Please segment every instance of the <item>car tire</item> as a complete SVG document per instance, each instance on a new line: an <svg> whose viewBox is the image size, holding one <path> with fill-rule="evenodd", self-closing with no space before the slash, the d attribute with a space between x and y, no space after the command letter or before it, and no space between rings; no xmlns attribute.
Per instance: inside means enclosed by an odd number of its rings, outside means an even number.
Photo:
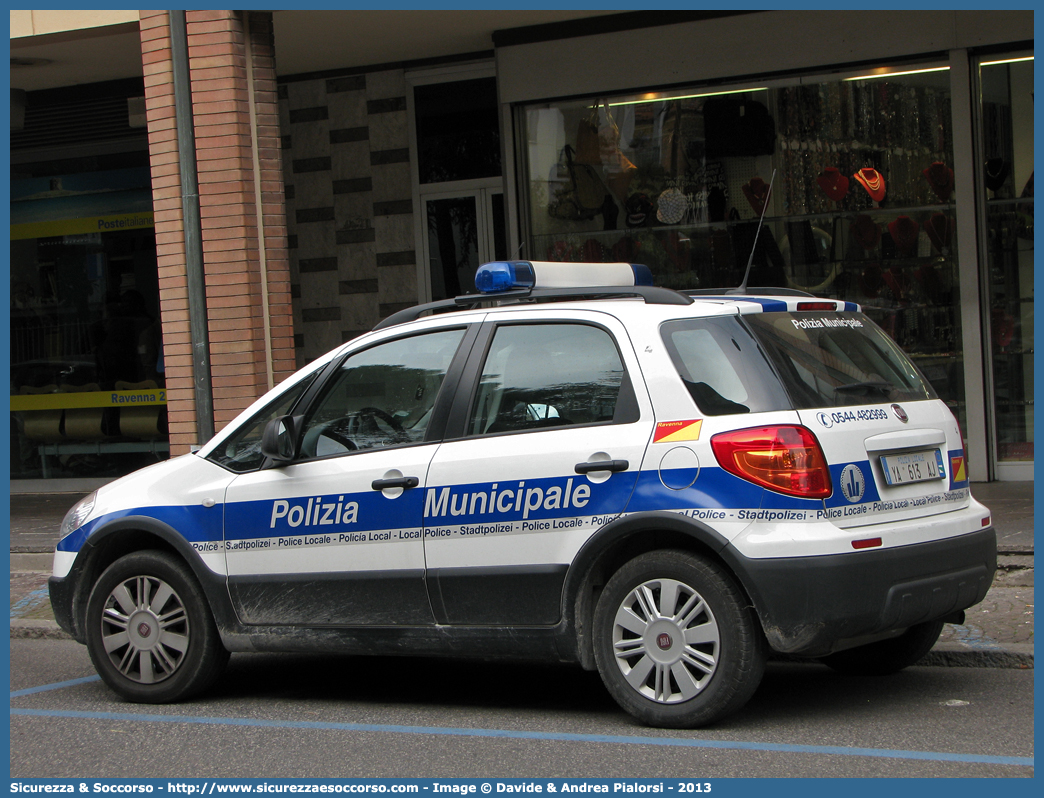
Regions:
<svg viewBox="0 0 1044 798"><path fill-rule="evenodd" d="M724 570L714 562L681 550L660 550L643 554L626 563L609 579L596 604L593 627L595 660L604 684L621 707L646 725L669 728L693 728L710 724L741 708L756 691L765 669L765 645L761 627L744 593Z"/></svg>
<svg viewBox="0 0 1044 798"><path fill-rule="evenodd" d="M894 673L914 664L925 656L932 648L940 636L944 621L933 621L912 626L900 636L841 651L822 658L822 662L838 672L853 675L886 675Z"/></svg>
<svg viewBox="0 0 1044 798"><path fill-rule="evenodd" d="M230 656L223 647L206 599L197 581L185 563L171 554L153 549L127 554L108 567L94 585L86 609L86 644L94 666L105 683L124 699L138 703L164 703L187 698L207 688L219 677Z"/></svg>

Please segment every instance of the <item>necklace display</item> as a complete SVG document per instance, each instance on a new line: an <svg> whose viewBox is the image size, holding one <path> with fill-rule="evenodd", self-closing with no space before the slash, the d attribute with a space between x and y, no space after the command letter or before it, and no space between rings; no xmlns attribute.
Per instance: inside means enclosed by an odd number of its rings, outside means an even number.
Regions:
<svg viewBox="0 0 1044 798"><path fill-rule="evenodd" d="M860 174L870 191L879 191L883 183L883 178L875 170L869 169L861 169Z"/></svg>
<svg viewBox="0 0 1044 798"><path fill-rule="evenodd" d="M884 199L885 193L885 182L883 177L875 168L865 167L858 170L853 177L863 186L874 201L880 202Z"/></svg>

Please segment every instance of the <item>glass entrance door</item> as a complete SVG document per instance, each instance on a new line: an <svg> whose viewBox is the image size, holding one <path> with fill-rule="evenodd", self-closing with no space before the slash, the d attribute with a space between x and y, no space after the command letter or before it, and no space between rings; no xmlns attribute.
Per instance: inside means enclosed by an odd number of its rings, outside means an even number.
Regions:
<svg viewBox="0 0 1044 798"><path fill-rule="evenodd" d="M980 63L982 181L985 217L984 255L987 311L984 319L988 334L991 367L988 371L992 398L993 442L993 471L996 479L1033 479L1034 448L1034 380L1033 307L1034 293L1033 228L1034 208L1033 185L1033 62L1031 53L989 58Z"/></svg>
<svg viewBox="0 0 1044 798"><path fill-rule="evenodd" d="M475 292L474 274L480 264L488 261L507 258L503 191L498 188L480 188L469 191L425 196L424 201L425 253L431 301Z"/></svg>

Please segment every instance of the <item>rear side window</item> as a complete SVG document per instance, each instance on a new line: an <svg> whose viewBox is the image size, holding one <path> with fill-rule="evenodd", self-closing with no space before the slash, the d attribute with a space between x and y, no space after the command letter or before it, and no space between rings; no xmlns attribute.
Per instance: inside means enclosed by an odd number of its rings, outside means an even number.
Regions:
<svg viewBox="0 0 1044 798"><path fill-rule="evenodd" d="M937 395L911 361L877 325L862 313L825 313L776 312L747 315L743 317L768 356L798 409L932 399Z"/></svg>
<svg viewBox="0 0 1044 798"><path fill-rule="evenodd" d="M661 335L673 364L694 402L704 414L712 416L790 409L790 402L777 377L755 341L736 316L722 318L678 320L661 325Z"/></svg>
<svg viewBox="0 0 1044 798"><path fill-rule="evenodd" d="M598 423L626 423L637 419L637 404L615 342L605 330L590 325L541 323L528 325L505 325L497 329L487 355L468 425L468 435L494 434Z"/></svg>

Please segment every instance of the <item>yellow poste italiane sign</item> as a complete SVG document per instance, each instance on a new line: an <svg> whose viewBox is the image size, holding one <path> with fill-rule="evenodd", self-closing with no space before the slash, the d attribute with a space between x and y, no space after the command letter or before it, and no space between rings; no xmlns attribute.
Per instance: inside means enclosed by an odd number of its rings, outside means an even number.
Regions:
<svg viewBox="0 0 1044 798"><path fill-rule="evenodd" d="M63 219L24 223L11 225L10 239L15 240L87 234L154 227L154 216L151 211L141 212L71 219Z"/></svg>
<svg viewBox="0 0 1044 798"><path fill-rule="evenodd" d="M42 394L15 395L10 397L10 411L20 411L91 408L128 407L147 405L166 405L166 390L158 389L73 392L63 392Z"/></svg>

